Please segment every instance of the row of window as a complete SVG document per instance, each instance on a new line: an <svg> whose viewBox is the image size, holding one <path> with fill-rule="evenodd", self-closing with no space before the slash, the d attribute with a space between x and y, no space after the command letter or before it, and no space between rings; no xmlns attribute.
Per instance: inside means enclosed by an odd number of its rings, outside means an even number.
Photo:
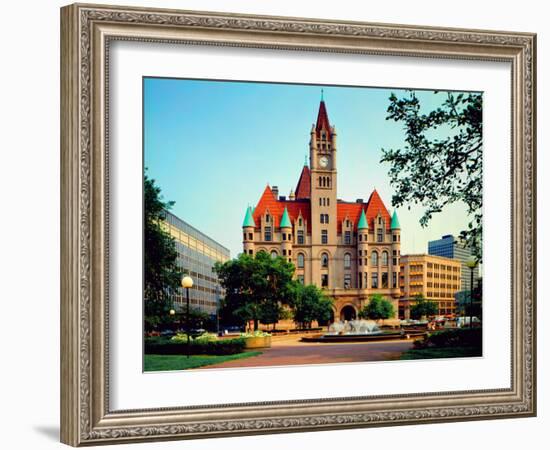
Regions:
<svg viewBox="0 0 550 450"><path fill-rule="evenodd" d="M327 176L319 176L318 181L319 185L317 186L322 187L330 188L331 186L331 178Z"/></svg>
<svg viewBox="0 0 550 450"><path fill-rule="evenodd" d="M388 281L389 283L388 272L382 272L379 284L379 273L375 272L371 274L370 281L370 287L374 289L380 288L385 289L389 288ZM369 285L368 281L369 281L368 273L364 272L358 279L358 286L361 290L364 286L366 289ZM397 272L392 272L392 277L391 288L397 288L397 281L398 279Z"/></svg>
<svg viewBox="0 0 550 450"><path fill-rule="evenodd" d="M319 206L330 206L330 198L326 198L323 197L319 198Z"/></svg>
<svg viewBox="0 0 550 450"><path fill-rule="evenodd" d="M264 241L269 242L273 241L272 226L264 226ZM344 245L352 245L352 231L344 231ZM297 244L304 245L304 230L297 230ZM384 238L383 229L378 229L376 237L376 242L380 243L384 243ZM321 230L321 240L324 245L328 243L328 230ZM329 214L320 214L320 224L329 224ZM244 233L243 236L244 240L253 240L253 233ZM364 241L368 241L368 235L359 234L358 238L360 242ZM292 241L292 235L290 234L286 237L284 232L282 235L282 240ZM400 236L393 234L393 242L400 242ZM420 271L422 270L422 266L418 266ZM298 222L302 222L300 218Z"/></svg>

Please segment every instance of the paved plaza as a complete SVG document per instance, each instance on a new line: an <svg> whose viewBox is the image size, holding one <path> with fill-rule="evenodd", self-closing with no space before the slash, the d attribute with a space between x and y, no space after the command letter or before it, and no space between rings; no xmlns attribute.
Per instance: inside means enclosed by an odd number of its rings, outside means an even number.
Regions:
<svg viewBox="0 0 550 450"><path fill-rule="evenodd" d="M201 367L201 369L247 367L278 366L354 362L377 361L397 360L403 352L412 348L414 340L399 340L379 342L330 344L322 343L308 343L300 342L300 336L274 336L271 348L263 349L261 355L244 359L229 361L223 363Z"/></svg>

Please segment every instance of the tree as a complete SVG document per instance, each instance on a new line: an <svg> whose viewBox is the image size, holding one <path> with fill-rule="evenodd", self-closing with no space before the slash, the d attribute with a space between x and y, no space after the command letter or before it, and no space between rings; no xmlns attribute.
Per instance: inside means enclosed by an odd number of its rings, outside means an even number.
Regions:
<svg viewBox="0 0 550 450"><path fill-rule="evenodd" d="M258 329L259 322L264 319L271 323L279 318L280 306L289 303L290 295L290 288L295 267L284 258L280 257L273 258L265 252L258 252L255 256L240 254L238 258L222 263L217 263L214 269L217 274L221 284L226 291L226 295L222 302L222 315L232 317L237 323L244 324L249 321L254 321L254 330Z"/></svg>
<svg viewBox="0 0 550 450"><path fill-rule="evenodd" d="M170 323L171 317L169 313L172 306L170 296L179 287L182 274L176 264L177 254L174 239L162 228L162 224L166 217L166 211L172 207L175 202L163 202L161 194L161 189L155 184L155 180L151 179L145 173L144 178L144 292L145 312L144 317L146 329L150 330L155 329L164 324Z"/></svg>
<svg viewBox="0 0 550 450"><path fill-rule="evenodd" d="M393 304L386 299L380 294L372 294L369 300L369 303L364 306L359 312L359 318L374 320L387 319L394 316L395 312Z"/></svg>
<svg viewBox="0 0 550 450"><path fill-rule="evenodd" d="M302 328L310 328L313 321L326 322L330 319L332 314L333 300L325 295L322 290L313 285L309 285L305 286L295 281L292 291L293 291L291 306L294 312L294 321Z"/></svg>
<svg viewBox="0 0 550 450"><path fill-rule="evenodd" d="M482 95L478 93L448 93L445 101L436 109L427 113L421 113L420 102L414 91L409 91L408 97L398 98L392 93L386 119L403 123L406 135L403 147L398 149L382 149L383 155L380 161L392 164L389 173L391 185L396 189L391 201L396 208L405 204L420 204L426 209L419 223L425 227L433 216L446 206L456 202L461 202L466 205L470 220L467 230L462 230L460 236L468 246L472 247L475 255L481 260L482 210ZM441 95L435 91L433 95Z"/></svg>
<svg viewBox="0 0 550 450"><path fill-rule="evenodd" d="M428 301L425 299L423 295L420 294L414 297L415 303L411 307L410 313L412 318L417 320L425 317L434 316L439 312L438 305L436 302Z"/></svg>

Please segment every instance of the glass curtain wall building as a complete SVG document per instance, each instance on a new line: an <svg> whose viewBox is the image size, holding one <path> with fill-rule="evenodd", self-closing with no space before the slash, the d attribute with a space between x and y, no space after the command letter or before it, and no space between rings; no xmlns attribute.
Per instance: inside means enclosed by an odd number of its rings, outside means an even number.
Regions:
<svg viewBox="0 0 550 450"><path fill-rule="evenodd" d="M223 293L217 277L213 270L214 264L218 262L224 262L230 259L230 253L228 249L166 210L166 219L163 225L165 230L175 239L177 254L177 263L181 270L193 279L194 284L189 293L190 297L190 306L195 309L203 311L212 316L216 316L219 298ZM173 298L174 308L178 313L184 310L186 303L185 292L180 288Z"/></svg>

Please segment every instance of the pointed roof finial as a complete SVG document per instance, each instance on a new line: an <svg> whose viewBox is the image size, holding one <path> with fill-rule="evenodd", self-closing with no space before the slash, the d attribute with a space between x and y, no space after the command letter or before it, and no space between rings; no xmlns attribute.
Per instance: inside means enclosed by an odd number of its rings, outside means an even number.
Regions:
<svg viewBox="0 0 550 450"><path fill-rule="evenodd" d="M400 225L396 210L394 210L391 220L391 224L390 228L393 230L396 229L400 229Z"/></svg>
<svg viewBox="0 0 550 450"><path fill-rule="evenodd" d="M358 230L364 229L368 229L368 224L364 209L362 209L361 214L357 227Z"/></svg>
<svg viewBox="0 0 550 450"><path fill-rule="evenodd" d="M308 166L308 157L306 153L304 161L304 166Z"/></svg>
<svg viewBox="0 0 550 450"><path fill-rule="evenodd" d="M324 101L324 90L322 87L321 92L321 101Z"/></svg>
<svg viewBox="0 0 550 450"><path fill-rule="evenodd" d="M281 220L280 224L280 228L290 228L292 227L287 209L286 207L285 207Z"/></svg>
<svg viewBox="0 0 550 450"><path fill-rule="evenodd" d="M243 223L243 228L250 227L255 227L255 223L252 214L253 214L252 210L253 209L249 206L246 211L245 216Z"/></svg>

